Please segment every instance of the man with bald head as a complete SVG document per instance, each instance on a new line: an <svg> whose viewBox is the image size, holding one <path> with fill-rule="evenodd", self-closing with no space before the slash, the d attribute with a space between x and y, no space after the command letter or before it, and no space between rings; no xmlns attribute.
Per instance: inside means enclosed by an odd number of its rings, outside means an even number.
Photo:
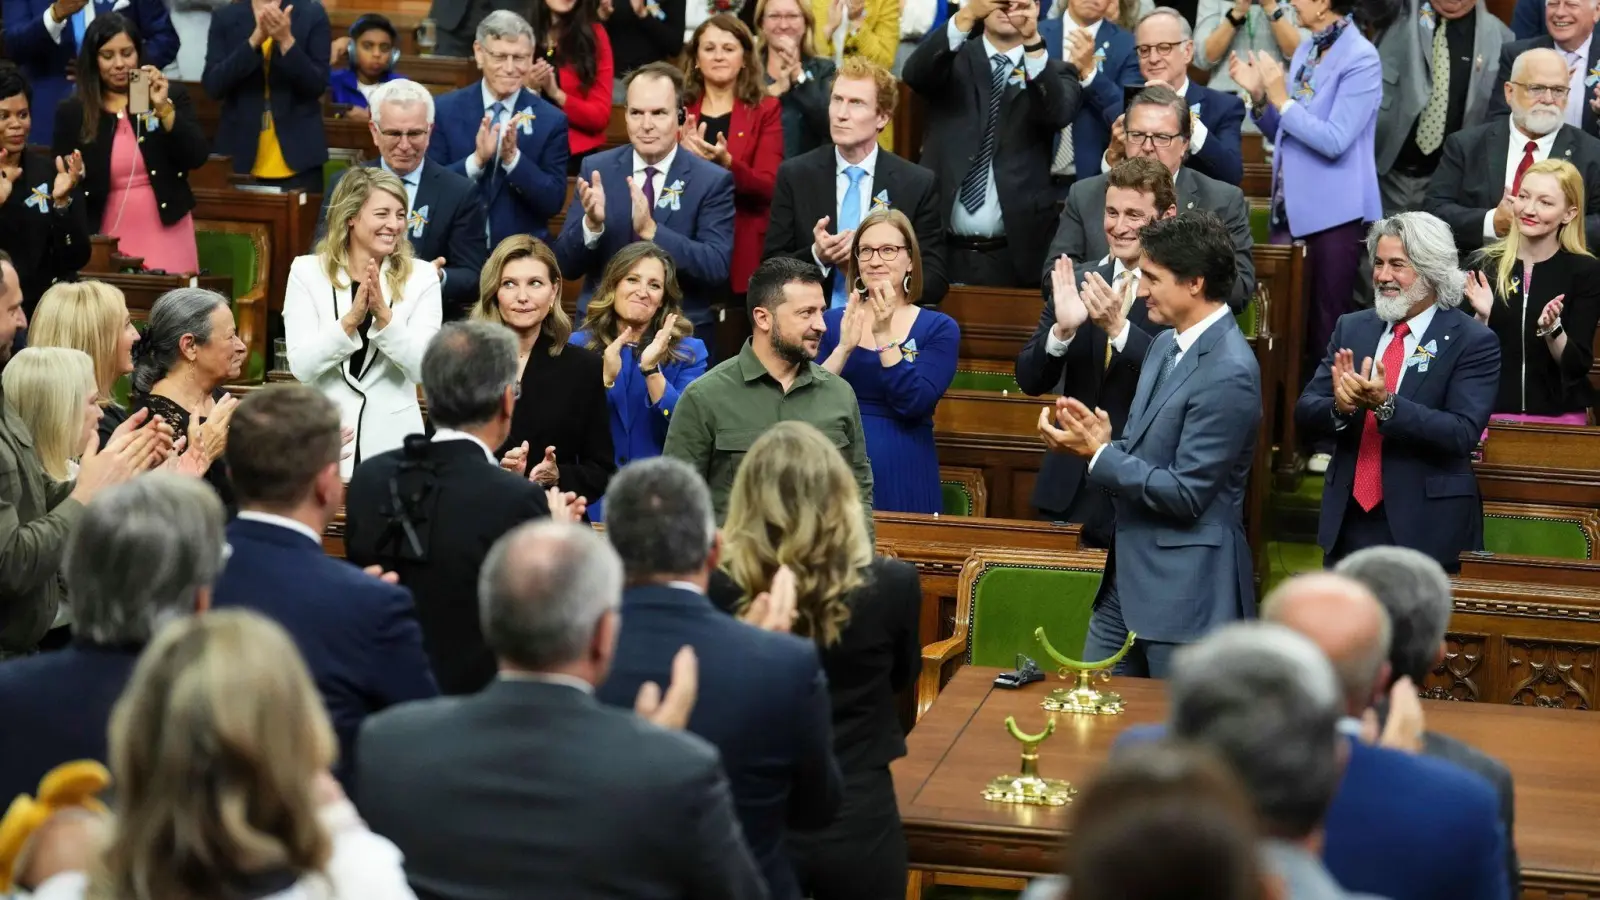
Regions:
<svg viewBox="0 0 1600 900"><path fill-rule="evenodd" d="M1586 229L1591 245L1600 235L1600 139L1565 121L1563 109L1566 102L1568 67L1562 55L1554 49L1530 49L1516 57L1509 80L1500 87L1510 112L1491 116L1484 124L1450 134L1444 141L1440 162L1429 183L1422 208L1450 224L1458 249L1464 255L1505 236L1512 222L1512 206L1522 171L1545 159L1565 160L1577 167L1585 182Z"/></svg>
<svg viewBox="0 0 1600 900"><path fill-rule="evenodd" d="M1388 614L1366 587L1351 578L1331 573L1312 573L1291 578L1278 585L1264 600L1262 619L1285 626L1311 639L1328 658L1337 673L1348 719L1360 719L1366 710L1383 699L1388 680L1391 624Z"/></svg>

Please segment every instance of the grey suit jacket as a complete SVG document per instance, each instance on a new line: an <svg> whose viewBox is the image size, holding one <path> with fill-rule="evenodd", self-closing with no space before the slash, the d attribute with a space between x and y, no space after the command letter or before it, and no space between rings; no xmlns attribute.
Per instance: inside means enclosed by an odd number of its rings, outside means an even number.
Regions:
<svg viewBox="0 0 1600 900"><path fill-rule="evenodd" d="M1177 337L1169 329L1156 337L1149 348L1123 436L1104 448L1090 466L1087 484L1112 490L1115 511L1113 582L1128 629L1149 640L1182 643L1193 641L1221 624L1255 615L1252 556L1243 528L1243 503L1262 407L1259 369L1251 349L1231 316L1225 315L1210 324L1184 353L1158 392L1152 392L1164 359Z"/></svg>
<svg viewBox="0 0 1600 900"><path fill-rule="evenodd" d="M1433 24L1421 18L1419 11L1425 0L1406 0L1406 10L1383 34L1377 43L1384 79L1383 94L1376 128L1375 163L1380 176L1391 170L1418 117L1427 103L1432 91L1432 58ZM1510 29L1478 0L1476 14L1471 84L1466 99L1462 128L1471 128L1483 122L1495 89L1501 46L1514 40Z"/></svg>
<svg viewBox="0 0 1600 900"><path fill-rule="evenodd" d="M1287 890L1287 900L1380 900L1373 895L1346 892L1329 872L1319 856L1302 847L1283 841L1268 839L1260 843L1260 855L1267 868L1282 879Z"/></svg>
<svg viewBox="0 0 1600 900"><path fill-rule="evenodd" d="M390 839L403 852L408 879L418 896L435 900L521 900L530 896L566 900L617 900L646 897L688 897L733 900L768 897L768 891L744 841L716 749L691 734L661 730L625 710L609 708L575 687L539 681L497 679L480 693L401 705L367 719L357 742L355 803L372 829Z"/></svg>
<svg viewBox="0 0 1600 900"><path fill-rule="evenodd" d="M38 459L28 427L0 400L0 636L0 657L30 651L50 628L65 593L59 574L67 539L81 517L84 506L69 497L75 482L51 482Z"/></svg>
<svg viewBox="0 0 1600 900"><path fill-rule="evenodd" d="M1208 210L1218 217L1228 229L1234 245L1238 276L1228 300L1230 308L1236 313L1242 311L1255 290L1256 278L1252 254L1253 244L1246 200L1240 187L1215 180L1186 167L1180 167L1174 178L1179 213L1192 210ZM1048 299L1051 291L1051 271L1056 259L1064 254L1077 264L1098 262L1110 252L1103 227L1107 176L1100 175L1075 182L1070 189L1059 219L1056 233L1048 250L1041 275L1042 289Z"/></svg>
<svg viewBox="0 0 1600 900"><path fill-rule="evenodd" d="M1493 786L1499 799L1502 824L1504 829L1510 896L1514 898L1520 896L1520 864L1514 838L1514 817L1515 807L1513 778L1508 768L1501 762L1469 745L1449 736L1429 731L1423 734L1423 752L1427 755L1445 760L1480 775Z"/></svg>

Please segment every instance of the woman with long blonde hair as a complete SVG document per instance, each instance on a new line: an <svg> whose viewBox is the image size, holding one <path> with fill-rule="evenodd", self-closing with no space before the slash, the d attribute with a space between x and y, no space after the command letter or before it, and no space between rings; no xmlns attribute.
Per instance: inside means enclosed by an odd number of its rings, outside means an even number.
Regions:
<svg viewBox="0 0 1600 900"><path fill-rule="evenodd" d="M424 430L417 394L423 354L442 321L440 279L435 267L415 262L407 235L408 198L400 178L379 168L357 167L345 172L328 203L326 234L313 254L296 258L291 266L283 313L289 367L298 380L319 389L340 406L343 425L355 431L354 451L344 459L342 474L347 478L359 460L400 447L407 435Z"/></svg>
<svg viewBox="0 0 1600 900"><path fill-rule="evenodd" d="M669 254L653 242L638 241L623 248L609 262L589 304L582 329L572 335L571 342L599 354L602 360L601 382L606 392L613 447L618 467L629 461L661 455L671 415L681 391L708 368L708 352L683 310L676 266ZM597 522L603 511L591 503L587 514Z"/></svg>
<svg viewBox="0 0 1600 900"><path fill-rule="evenodd" d="M60 282L47 289L29 322L28 346L70 348L86 352L92 361L99 404L104 413L99 425L100 444L103 448L112 433L127 417L130 411L116 400L117 382L134 371L133 349L141 337L134 326L123 294L117 287L92 279L75 282Z"/></svg>
<svg viewBox="0 0 1600 900"><path fill-rule="evenodd" d="M545 242L521 233L502 240L480 271L480 301L474 306L471 318L506 325L518 338L518 376L521 387L507 441L496 452L504 466L548 488L558 485L563 492L572 492L594 503L602 494L616 466L602 380L602 362L599 353L571 344L572 322L561 304L562 280L555 254Z"/></svg>
<svg viewBox="0 0 1600 900"><path fill-rule="evenodd" d="M27 425L37 457L46 474L57 483L76 478L77 463L100 420L99 394L90 357L82 351L67 348L31 346L15 354L0 373L6 409Z"/></svg>
<svg viewBox="0 0 1600 900"><path fill-rule="evenodd" d="M396 848L367 829L328 771L338 747L321 699L292 640L282 628L261 615L245 610L222 610L178 620L161 631L146 648L111 716L109 757L117 794L109 842L87 875L63 875L49 881L35 897L50 900L213 900L225 897L295 900L314 897L413 900Z"/></svg>
<svg viewBox="0 0 1600 900"><path fill-rule="evenodd" d="M816 642L829 682L836 756L844 776L846 801L834 823L820 832L793 832L786 837L803 892L816 900L892 897L905 890L906 850L888 765L907 752L894 697L914 682L921 665L918 621L921 599L920 580L914 565L886 557L875 557L854 475L838 448L813 425L790 420L773 426L752 444L735 477L722 534L722 563L711 582L710 597L722 608L743 612L760 594L792 591L795 609L792 632Z"/></svg>
<svg viewBox="0 0 1600 900"><path fill-rule="evenodd" d="M1471 312L1501 339L1500 383L1493 419L1585 425L1598 396L1588 381L1597 322L1600 318L1600 262L1586 247L1583 178L1576 168L1566 160L1548 159L1530 166L1514 186L1513 213L1505 236L1479 251L1476 270L1468 273L1465 294Z"/></svg>

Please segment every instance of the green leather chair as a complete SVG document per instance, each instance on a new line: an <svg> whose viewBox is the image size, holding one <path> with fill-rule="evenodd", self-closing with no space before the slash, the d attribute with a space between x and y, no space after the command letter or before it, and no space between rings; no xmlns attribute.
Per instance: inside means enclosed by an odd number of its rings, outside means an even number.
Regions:
<svg viewBox="0 0 1600 900"><path fill-rule="evenodd" d="M1256 205L1252 204L1249 208L1248 217L1253 243L1258 244L1270 244L1270 207L1266 205Z"/></svg>
<svg viewBox="0 0 1600 900"><path fill-rule="evenodd" d="M247 295L256 286L261 268L264 264L259 255L258 247L250 234L238 232L211 231L201 228L196 233L199 266L215 274L228 275L233 279L233 298Z"/></svg>
<svg viewBox="0 0 1600 900"><path fill-rule="evenodd" d="M359 163L358 161L346 156L330 155L323 165L323 186L325 194L330 192L334 182L344 171Z"/></svg>
<svg viewBox="0 0 1600 900"><path fill-rule="evenodd" d="M1258 323L1260 310L1258 298L1252 294L1248 300L1246 307L1234 316L1236 323L1247 340L1254 340L1258 332Z"/></svg>
<svg viewBox="0 0 1600 900"><path fill-rule="evenodd" d="M1579 560L1595 559L1596 545L1595 534L1596 516L1593 510L1551 508L1502 503L1485 504L1484 523L1484 544L1487 551L1500 554Z"/></svg>
<svg viewBox="0 0 1600 900"><path fill-rule="evenodd" d="M965 485L959 482L941 481L941 515L969 517L973 515L974 499Z"/></svg>

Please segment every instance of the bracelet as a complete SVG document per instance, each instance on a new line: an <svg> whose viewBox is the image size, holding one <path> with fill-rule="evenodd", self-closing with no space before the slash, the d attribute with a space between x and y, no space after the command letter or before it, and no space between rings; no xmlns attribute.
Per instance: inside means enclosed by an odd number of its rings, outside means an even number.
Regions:
<svg viewBox="0 0 1600 900"><path fill-rule="evenodd" d="M1246 23L1246 18L1235 19L1233 10L1229 9L1225 14L1226 20L1236 29L1242 28Z"/></svg>
<svg viewBox="0 0 1600 900"><path fill-rule="evenodd" d="M899 349L899 344L891 341L891 342L883 346L874 348L874 352L881 354L890 350Z"/></svg>
<svg viewBox="0 0 1600 900"><path fill-rule="evenodd" d="M647 377L653 375L660 374L660 369L658 365L647 368L641 367L639 371L643 375Z"/></svg>
<svg viewBox="0 0 1600 900"><path fill-rule="evenodd" d="M1560 336L1563 332L1564 328L1561 322L1557 321L1553 326L1548 329L1536 330L1536 336L1542 338L1552 339Z"/></svg>

